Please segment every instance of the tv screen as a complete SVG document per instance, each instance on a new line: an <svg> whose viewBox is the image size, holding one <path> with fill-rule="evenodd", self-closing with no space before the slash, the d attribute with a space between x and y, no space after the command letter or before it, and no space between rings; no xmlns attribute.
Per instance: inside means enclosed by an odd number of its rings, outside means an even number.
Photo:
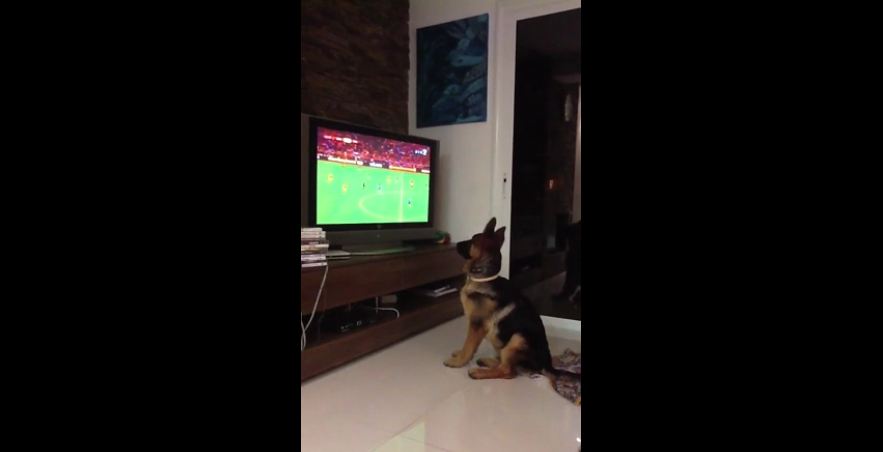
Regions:
<svg viewBox="0 0 883 452"><path fill-rule="evenodd" d="M432 217L432 171L438 142L422 138L396 134L330 121L314 119L310 129L312 184L311 211L314 225L338 229L366 227L397 227L431 225Z"/></svg>

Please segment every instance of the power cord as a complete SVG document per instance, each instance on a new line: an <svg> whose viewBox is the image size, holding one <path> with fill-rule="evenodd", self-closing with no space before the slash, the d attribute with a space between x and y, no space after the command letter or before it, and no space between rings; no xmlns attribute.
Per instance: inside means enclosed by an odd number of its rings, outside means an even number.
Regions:
<svg viewBox="0 0 883 452"><path fill-rule="evenodd" d="M400 318L400 313L397 309L393 308L389 308L379 307L379 303L380 297L375 297L375 312L383 310L386 311L392 311L396 313L396 319Z"/></svg>
<svg viewBox="0 0 883 452"><path fill-rule="evenodd" d="M306 344L306 333L315 315L320 298L325 284L329 269L329 267L326 263L325 270L316 298L311 314L305 327L301 316L300 322L302 328L301 345L301 351L304 351Z"/></svg>

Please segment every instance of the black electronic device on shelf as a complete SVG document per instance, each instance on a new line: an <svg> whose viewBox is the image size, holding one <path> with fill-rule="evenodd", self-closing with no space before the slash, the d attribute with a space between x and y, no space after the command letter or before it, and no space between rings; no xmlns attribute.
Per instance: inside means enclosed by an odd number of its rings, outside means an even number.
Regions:
<svg viewBox="0 0 883 452"><path fill-rule="evenodd" d="M376 323L379 319L380 315L373 307L362 305L355 305L350 308L340 308L327 311L321 321L321 329L328 332L343 333Z"/></svg>

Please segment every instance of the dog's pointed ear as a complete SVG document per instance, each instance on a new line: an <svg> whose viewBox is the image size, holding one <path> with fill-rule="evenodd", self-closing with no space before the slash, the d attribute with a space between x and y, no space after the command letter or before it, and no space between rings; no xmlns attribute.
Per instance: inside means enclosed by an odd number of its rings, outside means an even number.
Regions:
<svg viewBox="0 0 883 452"><path fill-rule="evenodd" d="M505 236L505 231L506 227L504 226L494 232L494 235L495 239L501 247L504 242Z"/></svg>
<svg viewBox="0 0 883 452"><path fill-rule="evenodd" d="M494 229L496 225L496 221L495 217L492 217L490 221L489 221L484 229L483 233L486 235L491 235L494 233Z"/></svg>

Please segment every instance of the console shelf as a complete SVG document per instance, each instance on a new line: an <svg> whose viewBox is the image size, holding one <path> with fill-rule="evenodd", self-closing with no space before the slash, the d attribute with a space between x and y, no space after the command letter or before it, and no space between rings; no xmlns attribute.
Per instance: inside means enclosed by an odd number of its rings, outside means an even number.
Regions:
<svg viewBox="0 0 883 452"><path fill-rule="evenodd" d="M454 279L462 283L462 259L451 245L420 247L414 251L397 255L358 257L343 261L331 261L324 289L317 308L317 318L325 310L378 296L401 292L408 289L439 281ZM318 328L311 325L306 348L301 354L301 381L305 380L428 329L463 314L457 292L437 298L410 296L402 298L397 308L402 315L397 319L394 312L383 311L384 317L376 323L345 333L318 333ZM325 268L307 268L301 272L301 313L308 314L312 311Z"/></svg>

